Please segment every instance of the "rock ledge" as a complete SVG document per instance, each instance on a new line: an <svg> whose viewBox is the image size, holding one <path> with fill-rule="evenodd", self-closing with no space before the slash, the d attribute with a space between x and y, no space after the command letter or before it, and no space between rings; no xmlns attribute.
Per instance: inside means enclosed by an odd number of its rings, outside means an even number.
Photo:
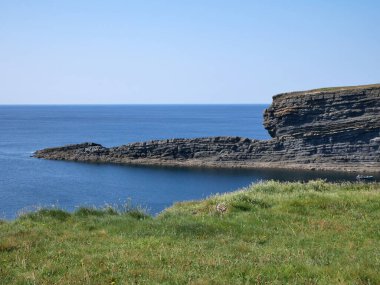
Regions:
<svg viewBox="0 0 380 285"><path fill-rule="evenodd" d="M299 92L285 93L274 96L272 105L264 112L264 126L272 137L272 140L262 141L248 138L234 137L212 137L189 139L169 139L130 144L111 148L107 148L95 143L85 143L60 147L43 149L35 152L33 157L48 159L108 163L118 163L144 165L179 166L188 167L259 168L284 168L372 172L380 172L380 85L367 85L351 87L328 88Z"/></svg>

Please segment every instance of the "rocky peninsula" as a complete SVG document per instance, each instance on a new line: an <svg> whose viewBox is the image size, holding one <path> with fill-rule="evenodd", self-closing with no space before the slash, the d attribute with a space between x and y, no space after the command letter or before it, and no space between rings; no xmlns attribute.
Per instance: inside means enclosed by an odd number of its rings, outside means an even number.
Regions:
<svg viewBox="0 0 380 285"><path fill-rule="evenodd" d="M298 92L285 93L274 96L272 104L264 113L264 126L273 139L265 141L239 137L212 137L188 139L172 139L133 143L116 147L107 148L95 143L85 143L45 149L34 152L34 157L46 159L103 163L195 167L252 168L283 168L321 170L334 170L358 172L380 172L380 84L372 85L318 89Z"/></svg>

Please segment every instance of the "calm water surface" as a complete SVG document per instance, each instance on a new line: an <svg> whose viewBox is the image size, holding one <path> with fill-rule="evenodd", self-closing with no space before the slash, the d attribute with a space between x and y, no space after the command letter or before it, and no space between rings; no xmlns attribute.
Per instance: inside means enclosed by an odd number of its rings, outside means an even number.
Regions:
<svg viewBox="0 0 380 285"><path fill-rule="evenodd" d="M257 181L270 179L283 180L307 180L317 178L323 178L333 181L354 179L354 175L350 174L325 172L308 172L273 170L224 170L184 169L94 164L40 160L29 157L32 152L41 148L88 141L100 143L109 147L137 141L179 137L186 138L224 135L268 139L269 137L262 125L262 114L267 105L178 105L134 106L124 105L122 106L0 106L0 218L12 219L21 211L32 209L37 206L45 206L56 205L71 211L80 205L95 206L102 206L106 204L121 204L131 199L133 203L145 206L154 214L177 201L203 198L215 193L231 191Z"/></svg>

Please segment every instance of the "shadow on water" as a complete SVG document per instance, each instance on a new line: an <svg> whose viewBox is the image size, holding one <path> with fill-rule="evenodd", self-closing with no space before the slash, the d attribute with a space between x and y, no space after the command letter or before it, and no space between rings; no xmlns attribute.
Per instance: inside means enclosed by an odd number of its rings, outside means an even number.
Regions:
<svg viewBox="0 0 380 285"><path fill-rule="evenodd" d="M188 172L193 175L199 173L203 175L214 175L219 176L221 175L235 177L252 177L252 182L259 181L274 180L286 182L287 181L291 182L296 181L301 181L306 182L311 180L322 179L331 182L341 182L348 181L353 182L357 181L356 177L359 173L353 173L337 171L323 171L292 169L277 169L273 168L259 169L231 168L232 169L224 168L193 168L183 167L161 166L150 166L128 165L118 165L121 167L137 168L146 169L151 169L160 173L165 172L177 173ZM374 176L374 181L380 181L380 174L374 173L368 175Z"/></svg>

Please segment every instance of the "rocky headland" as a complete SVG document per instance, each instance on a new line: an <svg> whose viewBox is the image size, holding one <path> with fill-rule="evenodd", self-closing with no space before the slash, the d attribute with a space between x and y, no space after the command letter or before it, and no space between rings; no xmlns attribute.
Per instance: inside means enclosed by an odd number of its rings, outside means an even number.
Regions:
<svg viewBox="0 0 380 285"><path fill-rule="evenodd" d="M95 143L84 143L40 150L34 153L34 157L47 159L91 162L102 163L118 163L127 164L196 167L285 168L321 170L334 170L360 172L380 172L380 84L361 86L317 89L308 91L285 93L274 96L272 104L264 113L264 125L273 139L263 141L248 138L236 137L213 137L189 139L172 139L133 143L116 147L107 148Z"/></svg>

